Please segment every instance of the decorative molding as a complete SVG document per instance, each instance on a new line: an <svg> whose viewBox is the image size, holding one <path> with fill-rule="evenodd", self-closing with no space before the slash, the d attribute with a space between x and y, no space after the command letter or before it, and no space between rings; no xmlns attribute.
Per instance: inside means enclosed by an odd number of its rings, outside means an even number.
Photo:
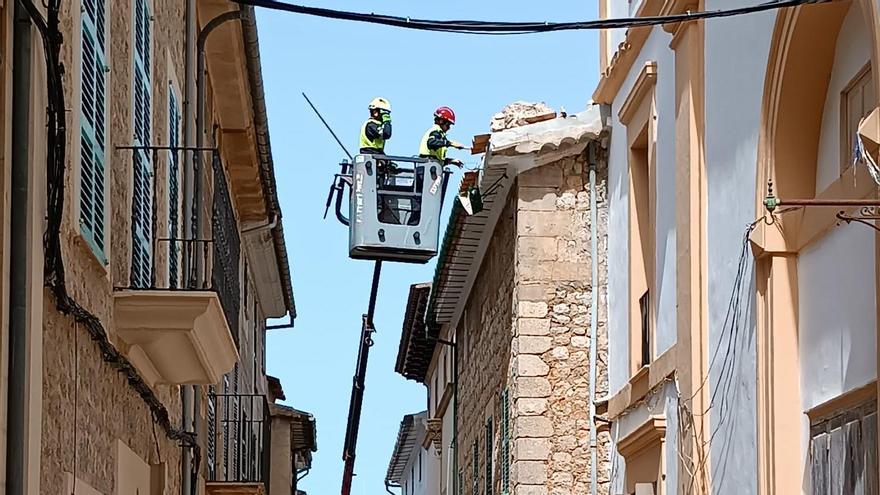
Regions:
<svg viewBox="0 0 880 495"><path fill-rule="evenodd" d="M652 30L652 26L627 29L624 41L619 44L617 50L602 72L599 83L592 97L594 103L611 104L616 97L631 68ZM657 16L662 8L661 0L643 0L635 17Z"/></svg>
<svg viewBox="0 0 880 495"><path fill-rule="evenodd" d="M436 451L441 452L442 450L442 436L443 422L442 418L430 418L425 421L425 436L422 442L422 448L427 449L433 444Z"/></svg>
<svg viewBox="0 0 880 495"><path fill-rule="evenodd" d="M625 100L621 106L618 116L620 120L624 125L628 125L636 111L647 96L655 88L657 76L657 61L647 61L643 67Z"/></svg>
<svg viewBox="0 0 880 495"><path fill-rule="evenodd" d="M645 422L618 442L617 450L624 458L629 459L641 453L651 447L658 446L662 446L665 437L666 427L666 419L663 417L652 416Z"/></svg>

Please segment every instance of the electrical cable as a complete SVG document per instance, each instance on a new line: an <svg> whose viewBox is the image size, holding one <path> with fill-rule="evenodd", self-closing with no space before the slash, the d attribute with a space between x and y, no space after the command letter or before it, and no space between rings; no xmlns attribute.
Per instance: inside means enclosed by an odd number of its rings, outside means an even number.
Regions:
<svg viewBox="0 0 880 495"><path fill-rule="evenodd" d="M703 11L659 16L630 17L569 22L512 22L457 20L442 21L376 14L369 14L298 5L275 0L231 0L239 4L324 18L383 25L407 29L464 34L503 35L530 34L563 31L608 29L653 26L688 21L736 16L810 4L830 3L837 0L774 0L750 6L724 10Z"/></svg>

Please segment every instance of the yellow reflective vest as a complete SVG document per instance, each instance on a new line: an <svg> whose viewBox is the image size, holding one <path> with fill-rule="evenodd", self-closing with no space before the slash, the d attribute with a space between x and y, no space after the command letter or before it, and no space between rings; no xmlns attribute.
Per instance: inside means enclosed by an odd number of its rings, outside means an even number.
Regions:
<svg viewBox="0 0 880 495"><path fill-rule="evenodd" d="M423 157L428 157L436 159L442 162L445 161L447 149L446 145L433 150L428 147L428 142L432 133L439 132L445 140L446 135L440 127L441 126L435 124L425 133L421 141L419 149L419 155Z"/></svg>
<svg viewBox="0 0 880 495"><path fill-rule="evenodd" d="M367 125L372 122L379 126L383 125L381 121L370 118L363 124L360 135L360 148L371 148L383 151L384 153L385 140L380 136L373 140L368 139L366 132Z"/></svg>

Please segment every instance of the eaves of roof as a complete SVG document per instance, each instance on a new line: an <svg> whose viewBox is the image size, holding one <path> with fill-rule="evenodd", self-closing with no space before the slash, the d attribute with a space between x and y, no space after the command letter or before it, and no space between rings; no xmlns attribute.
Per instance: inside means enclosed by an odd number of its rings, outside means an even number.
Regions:
<svg viewBox="0 0 880 495"><path fill-rule="evenodd" d="M414 284L410 288L402 329L395 369L396 372L409 379L424 383L433 353L437 343L437 335L425 324L425 315L428 303L428 299L431 289L431 284L424 283L422 284Z"/></svg>

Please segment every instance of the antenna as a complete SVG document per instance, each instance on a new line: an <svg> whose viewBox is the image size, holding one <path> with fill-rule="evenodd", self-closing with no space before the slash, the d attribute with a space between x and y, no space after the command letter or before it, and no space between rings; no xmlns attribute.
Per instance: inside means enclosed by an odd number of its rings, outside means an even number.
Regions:
<svg viewBox="0 0 880 495"><path fill-rule="evenodd" d="M353 155L349 152L333 130L312 102L303 91L302 95L318 117L339 145L347 155L349 159L353 161Z"/></svg>

